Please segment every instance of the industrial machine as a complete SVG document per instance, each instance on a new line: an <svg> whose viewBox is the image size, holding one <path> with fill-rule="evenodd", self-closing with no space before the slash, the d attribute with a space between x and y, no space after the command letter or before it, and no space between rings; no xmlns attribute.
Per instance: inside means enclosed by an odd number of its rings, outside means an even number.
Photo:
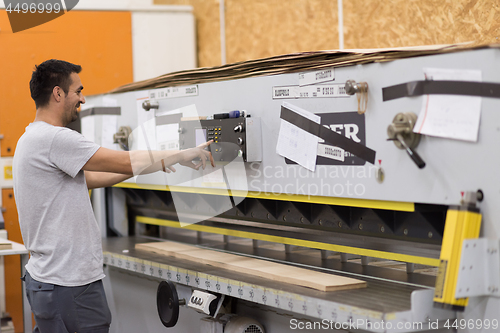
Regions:
<svg viewBox="0 0 500 333"><path fill-rule="evenodd" d="M89 96L81 118L82 132L100 144L116 149L170 150L193 147L208 140L217 166L198 171L177 166L177 172L139 175L112 188L93 192L94 209L108 236L103 240L108 300L114 314L113 332L277 332L326 330L344 332L497 332L500 316L498 220L500 196L496 172L500 157L496 144L500 139L500 50L494 47L455 47L357 52L318 52L177 73L123 87L108 95ZM240 272L138 250L136 244L166 240L181 242L202 248L280 263L366 281L366 288L327 292L274 281L264 276L251 276Z"/></svg>

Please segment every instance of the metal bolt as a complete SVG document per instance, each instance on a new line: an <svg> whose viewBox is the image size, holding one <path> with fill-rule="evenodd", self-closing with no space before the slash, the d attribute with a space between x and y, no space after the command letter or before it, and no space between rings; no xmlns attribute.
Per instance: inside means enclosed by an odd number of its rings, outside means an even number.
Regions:
<svg viewBox="0 0 500 333"><path fill-rule="evenodd" d="M403 230L404 235L408 235L408 229L404 229L404 232Z"/></svg>
<svg viewBox="0 0 500 333"><path fill-rule="evenodd" d="M360 223L358 226L358 227L361 231L363 229L363 225Z"/></svg>
<svg viewBox="0 0 500 333"><path fill-rule="evenodd" d="M283 221L286 221L286 215L283 215Z"/></svg>
<svg viewBox="0 0 500 333"><path fill-rule="evenodd" d="M378 183L382 183L383 182L385 178L385 173L384 171L380 166L377 170L376 175L376 179Z"/></svg>
<svg viewBox="0 0 500 333"><path fill-rule="evenodd" d="M271 214L267 213L267 219L270 219L270 215Z"/></svg>
<svg viewBox="0 0 500 333"><path fill-rule="evenodd" d="M433 233L432 232L428 232L428 238L432 238L433 237Z"/></svg>
<svg viewBox="0 0 500 333"><path fill-rule="evenodd" d="M301 224L302 223L304 222L304 218L302 216L300 219Z"/></svg>
<svg viewBox="0 0 500 333"><path fill-rule="evenodd" d="M385 232L385 230L384 226L381 226L380 229L381 232Z"/></svg>
<svg viewBox="0 0 500 333"><path fill-rule="evenodd" d="M252 218L253 217L255 216L255 215L253 211L251 213Z"/></svg>
<svg viewBox="0 0 500 333"><path fill-rule="evenodd" d="M342 223L340 220L338 223L339 228L340 227L342 227Z"/></svg>

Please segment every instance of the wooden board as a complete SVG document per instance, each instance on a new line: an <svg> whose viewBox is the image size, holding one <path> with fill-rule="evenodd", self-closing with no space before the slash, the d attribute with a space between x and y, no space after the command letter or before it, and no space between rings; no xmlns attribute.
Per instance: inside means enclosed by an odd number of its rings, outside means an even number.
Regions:
<svg viewBox="0 0 500 333"><path fill-rule="evenodd" d="M366 282L361 280L325 273L259 259L225 253L213 250L201 249L194 246L174 242L167 241L163 242L136 244L135 248L138 249L174 257L184 260L192 261L216 267L235 271L240 273L267 278L275 281L307 287L322 291L335 291L360 288L366 287Z"/></svg>
<svg viewBox="0 0 500 333"><path fill-rule="evenodd" d="M9 242L5 242L7 241L0 240L0 250L7 250L12 249L12 244Z"/></svg>

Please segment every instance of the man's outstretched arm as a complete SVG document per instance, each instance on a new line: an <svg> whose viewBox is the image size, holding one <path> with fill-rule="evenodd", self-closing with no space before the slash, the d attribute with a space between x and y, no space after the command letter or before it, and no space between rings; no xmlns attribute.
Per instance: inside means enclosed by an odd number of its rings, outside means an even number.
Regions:
<svg viewBox="0 0 500 333"><path fill-rule="evenodd" d="M135 175L151 173L159 171L169 172L170 170L175 171L171 166L178 163L197 170L201 167L205 168L206 163L209 159L212 166L215 166L211 153L204 149L210 145L212 140L196 147L180 151L117 151L100 147L97 151L82 168L85 172L88 188L94 188L111 186ZM191 162L197 158L201 161L197 164Z"/></svg>

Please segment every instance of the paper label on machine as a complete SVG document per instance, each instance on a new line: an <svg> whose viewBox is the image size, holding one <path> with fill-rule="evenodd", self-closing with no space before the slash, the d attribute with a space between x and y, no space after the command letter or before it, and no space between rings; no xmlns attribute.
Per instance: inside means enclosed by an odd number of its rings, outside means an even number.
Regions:
<svg viewBox="0 0 500 333"><path fill-rule="evenodd" d="M424 95L421 110L414 128L414 132L427 135L453 139L477 142L480 121L481 105L481 97L472 96L442 95ZM469 81L481 82L483 77L480 70L462 70L431 68L424 68L424 73L426 80Z"/></svg>

